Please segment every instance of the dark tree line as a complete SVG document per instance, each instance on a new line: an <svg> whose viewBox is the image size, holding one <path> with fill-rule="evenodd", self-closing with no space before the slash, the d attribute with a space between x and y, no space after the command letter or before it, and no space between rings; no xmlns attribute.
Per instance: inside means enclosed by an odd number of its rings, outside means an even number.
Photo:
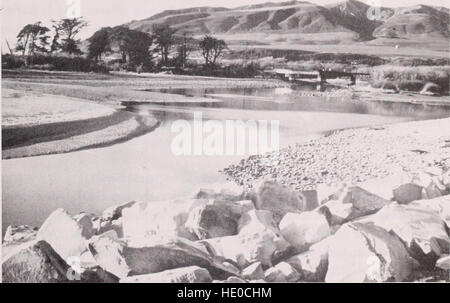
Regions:
<svg viewBox="0 0 450 303"><path fill-rule="evenodd" d="M180 32L166 24L154 24L151 34L123 26L102 28L93 34L88 40L87 52L86 57L92 62L97 63L110 53L120 53L122 62L134 69L152 69L155 57L159 56L158 66L162 67L169 67L173 66L182 68L186 67L190 54L194 51L198 51L204 58L206 67L211 68L215 67L218 59L222 56L227 47L224 41L208 35L199 40L194 39L186 33ZM83 18L69 18L53 21L51 28L43 26L41 22L24 26L17 36L17 42L15 50L30 59L37 54L52 54L59 53L71 56L79 56L83 54L80 48L81 42L78 38L79 34L88 24Z"/></svg>

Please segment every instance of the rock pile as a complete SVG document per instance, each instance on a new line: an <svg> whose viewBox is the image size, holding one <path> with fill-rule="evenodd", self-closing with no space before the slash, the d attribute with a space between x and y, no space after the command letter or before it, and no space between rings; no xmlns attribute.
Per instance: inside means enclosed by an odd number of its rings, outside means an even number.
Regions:
<svg viewBox="0 0 450 303"><path fill-rule="evenodd" d="M450 172L437 175L430 172L423 172L392 179L379 179L357 184L320 185L312 192L297 192L286 186L270 181L262 181L247 193L237 186L200 190L192 198L155 204L132 202L110 208L99 216L84 213L73 216L61 209L54 211L38 230L24 226L8 228L3 241L2 276L3 282L99 282L146 283L245 282L379 282L426 281L434 278L449 281L450 226Z"/></svg>

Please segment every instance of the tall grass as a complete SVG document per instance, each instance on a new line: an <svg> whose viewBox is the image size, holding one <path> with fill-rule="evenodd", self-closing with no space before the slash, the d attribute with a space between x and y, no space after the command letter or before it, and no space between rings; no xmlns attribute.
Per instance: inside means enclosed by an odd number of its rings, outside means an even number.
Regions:
<svg viewBox="0 0 450 303"><path fill-rule="evenodd" d="M402 87L408 87L408 83L414 83L413 87L419 87L418 83L423 83L422 87L429 82L439 85L442 91L448 92L449 88L450 74L450 65L440 66L417 66L413 67L409 66L382 65L371 69L371 78L374 84L385 82L389 82Z"/></svg>

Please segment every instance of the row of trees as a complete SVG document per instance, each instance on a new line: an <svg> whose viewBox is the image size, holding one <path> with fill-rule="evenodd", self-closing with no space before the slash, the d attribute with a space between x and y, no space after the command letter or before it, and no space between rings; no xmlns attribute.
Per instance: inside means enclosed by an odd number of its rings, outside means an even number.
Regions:
<svg viewBox="0 0 450 303"><path fill-rule="evenodd" d="M96 61L100 60L106 53L119 51L122 55L122 61L130 64L134 66L147 65L151 63L158 54L160 58L159 66L172 66L185 67L189 56L192 51L199 50L205 60L205 65L209 67L215 66L219 57L222 55L227 46L225 42L209 35L198 41L187 35L186 33L178 34L176 30L165 24L157 24L152 27L151 34L121 26L113 28L103 28L96 32L89 40L88 57ZM172 58L168 57L175 49L175 56Z"/></svg>
<svg viewBox="0 0 450 303"><path fill-rule="evenodd" d="M209 35L197 40L185 33L178 33L177 30L165 24L157 24L152 27L151 34L123 26L102 28L93 34L88 40L88 49L86 58L97 64L107 53L120 53L122 63L126 63L133 68L141 67L151 69L156 56L160 58L158 65L168 67L173 66L185 68L189 55L194 51L198 51L203 57L207 67L215 67L218 60L227 48L226 42ZM51 30L40 22L25 25L17 36L16 51L27 57L27 62L37 54L49 54L62 53L72 56L79 56L83 54L79 46L80 42L77 35L89 24L81 18L52 20Z"/></svg>
<svg viewBox="0 0 450 303"><path fill-rule="evenodd" d="M31 56L35 55L37 53L48 53L63 52L72 55L79 55L82 53L78 46L79 42L76 37L82 29L89 24L81 18L66 19L56 20L52 20L53 36L50 43L51 34L51 30L40 22L25 25L17 36L17 42L15 50L22 53L22 55Z"/></svg>

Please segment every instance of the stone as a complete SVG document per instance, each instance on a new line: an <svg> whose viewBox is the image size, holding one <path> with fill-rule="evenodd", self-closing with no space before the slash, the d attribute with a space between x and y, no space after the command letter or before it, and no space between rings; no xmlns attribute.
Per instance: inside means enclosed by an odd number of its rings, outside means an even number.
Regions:
<svg viewBox="0 0 450 303"><path fill-rule="evenodd" d="M23 243L31 241L35 239L38 229L38 228L31 227L29 226L24 225L22 226L8 226L7 230L5 232L3 242L5 244L19 243Z"/></svg>
<svg viewBox="0 0 450 303"><path fill-rule="evenodd" d="M436 267L443 270L450 271L450 255L446 255L442 257L436 262Z"/></svg>
<svg viewBox="0 0 450 303"><path fill-rule="evenodd" d="M168 270L157 273L142 275L134 276L121 279L119 283L208 283L212 282L212 278L210 274L206 269L195 266L189 266L191 267L186 267Z"/></svg>
<svg viewBox="0 0 450 303"><path fill-rule="evenodd" d="M367 224L357 223L346 223L331 239L328 248L328 268L325 281L333 283L350 283L373 282L398 282L409 281L417 264L409 255L403 243L394 235L379 227Z"/></svg>
<svg viewBox="0 0 450 303"><path fill-rule="evenodd" d="M401 204L407 204L413 201L418 200L422 198L422 187L416 184L412 183L407 183L409 184L404 184L397 187L393 189L394 198L394 202L395 201Z"/></svg>
<svg viewBox="0 0 450 303"><path fill-rule="evenodd" d="M264 274L263 266L262 266L261 262L256 262L254 263L243 270L241 275L242 275L243 278L247 280L259 280L264 279L265 275Z"/></svg>
<svg viewBox="0 0 450 303"><path fill-rule="evenodd" d="M287 213L291 212L294 213L298 213L303 212L306 208L306 199L301 193L297 192L286 186L272 181L263 181L255 186L251 194L252 199L255 204L255 208L259 210L267 210L273 212L276 217L280 219Z"/></svg>
<svg viewBox="0 0 450 303"><path fill-rule="evenodd" d="M206 240L200 243L206 245L213 255L223 257L232 260L242 269L251 264L260 261L264 266L271 267L273 259L287 252L290 248L289 243L282 237L273 217L273 215L270 211L252 210L243 215L238 223L238 235Z"/></svg>
<svg viewBox="0 0 450 303"><path fill-rule="evenodd" d="M312 246L308 251L294 256L286 260L285 262L291 265L302 277L301 281L306 282L324 282L328 267L328 254L329 244L331 237L330 237Z"/></svg>
<svg viewBox="0 0 450 303"><path fill-rule="evenodd" d="M189 213L197 207L207 205L209 200L177 200L173 201L152 203L136 203L131 207L127 208L122 211L122 222L124 237L131 246L147 246L160 243L164 243L178 237L183 237L193 241L198 239L190 233L185 226Z"/></svg>
<svg viewBox="0 0 450 303"><path fill-rule="evenodd" d="M2 262L2 283L45 283L68 282L68 278L66 276L69 267L66 263L52 248L46 241L34 241L29 243L24 244L19 247Z"/></svg>
<svg viewBox="0 0 450 303"><path fill-rule="evenodd" d="M244 189L233 182L227 182L223 183L212 184L205 187L201 189L193 195L193 199L204 199L220 201L241 201L245 196Z"/></svg>
<svg viewBox="0 0 450 303"><path fill-rule="evenodd" d="M285 215L281 221L279 227L282 235L298 252L306 251L311 245L324 239L330 235L330 227L328 222L326 216L316 211L304 212L300 214L294 213L289 213Z"/></svg>
<svg viewBox="0 0 450 303"><path fill-rule="evenodd" d="M421 209L431 211L439 215L443 221L445 221L448 227L450 227L450 195L428 200L421 200L415 201L409 204L409 207Z"/></svg>
<svg viewBox="0 0 450 303"><path fill-rule="evenodd" d="M123 210L131 207L135 205L137 202L133 201L131 202L125 203L123 204L110 207L104 211L103 212L101 217L103 221L111 221L116 220L122 217L122 214Z"/></svg>
<svg viewBox="0 0 450 303"><path fill-rule="evenodd" d="M42 225L37 234L36 239L45 241L65 260L71 257L78 257L87 250L86 242L87 238L85 236L91 233L90 229L80 224L65 211L62 209L58 209L51 214Z"/></svg>
<svg viewBox="0 0 450 303"><path fill-rule="evenodd" d="M108 236L97 236L92 238L89 244L89 249L100 266L109 272L120 278L124 278L129 276L144 275L182 267L197 266L207 269L213 277L227 277L237 273L229 273L229 269L213 258L208 255L201 247L190 241L181 238L175 239L168 243L145 247L131 247L121 240L112 238Z"/></svg>
<svg viewBox="0 0 450 303"><path fill-rule="evenodd" d="M410 254L424 266L429 267L434 267L434 264L441 255L449 253L450 241L447 231L446 224L438 214L432 211L425 210L394 203L384 208L371 218L368 218L368 221L388 231L396 234L406 245Z"/></svg>
<svg viewBox="0 0 450 303"><path fill-rule="evenodd" d="M189 232L196 236L199 240L233 235L237 234L237 221L239 217L226 207L213 205L204 205L193 209L189 214L185 226Z"/></svg>
<svg viewBox="0 0 450 303"><path fill-rule="evenodd" d="M285 262L281 262L275 266L266 270L264 280L267 282L296 282L300 280L301 278L300 274L289 264Z"/></svg>

